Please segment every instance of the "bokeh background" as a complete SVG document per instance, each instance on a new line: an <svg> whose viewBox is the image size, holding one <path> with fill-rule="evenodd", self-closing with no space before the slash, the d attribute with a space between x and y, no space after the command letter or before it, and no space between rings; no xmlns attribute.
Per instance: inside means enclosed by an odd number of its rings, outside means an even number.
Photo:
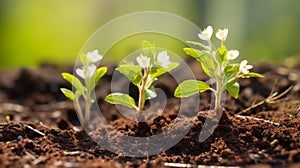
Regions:
<svg viewBox="0 0 300 168"><path fill-rule="evenodd" d="M215 28L229 28L228 46L231 48L239 49L241 54L241 59L248 59L253 62L257 63L264 62L270 62L276 64L290 64L295 60L300 60L300 12L299 8L300 4L300 0L290 0L286 1L280 0L176 0L154 0L148 1L132 0L42 0L0 0L0 69L11 68L15 68L28 66L33 67L45 62L52 63L62 66L73 64L76 60L77 56L85 42L93 32L106 23L117 17L135 12L146 11L161 11L173 13L189 20L202 28L210 24ZM141 42L142 37L137 36L120 41L108 54L107 58L117 62L125 52L129 53L137 49ZM153 40L164 40L164 42L181 50L184 44L179 44L171 38L158 37ZM125 24L120 30L126 28ZM125 48L128 50L122 50L119 48Z"/></svg>

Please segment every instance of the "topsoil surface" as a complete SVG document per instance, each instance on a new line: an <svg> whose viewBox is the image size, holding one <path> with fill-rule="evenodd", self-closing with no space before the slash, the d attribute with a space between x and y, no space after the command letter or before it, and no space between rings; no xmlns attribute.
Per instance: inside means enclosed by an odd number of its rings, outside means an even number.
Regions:
<svg viewBox="0 0 300 168"><path fill-rule="evenodd" d="M108 131L107 126L98 121L96 117L92 120L93 128L87 132L80 125L72 102L66 99L58 89L62 87L71 88L69 84L61 78L60 74L64 71L72 73L73 68L61 69L53 65L44 64L37 69L22 69L0 72L0 167L147 167L169 167L172 163L182 163L176 166L197 166L202 165L252 167L300 167L300 69L296 67L292 68L278 67L264 64L256 66L252 71L266 75L261 79L240 79L240 97L236 100L227 94L222 119L210 136L203 142L199 142L199 135L206 119L210 117L211 92L205 92L200 94L200 104L197 115L192 117L188 116L178 119L182 124L173 129L181 130L189 118L194 123L188 133L175 145L169 149L147 158L127 157L119 153L114 153L97 144L89 135L99 140L106 138L117 144L130 146L135 144L127 144ZM172 94L177 85L169 75L162 76L155 84L157 88L161 88L167 94L168 100L162 113L149 121L139 124L119 113L115 107L103 101L104 97L110 93L110 85L114 66L109 66L109 72L100 81L96 89L97 101L105 118L114 129L125 135L145 137L157 134L167 129L176 120L180 105L180 99L174 98ZM187 61L195 73L197 79L209 81L200 68L199 62ZM288 90L285 94L272 101L266 98L277 91L277 95ZM132 89L130 93L133 97L137 97L136 89ZM154 108L153 112L162 110ZM255 103L262 103L255 107ZM253 107L247 111L247 107Z"/></svg>

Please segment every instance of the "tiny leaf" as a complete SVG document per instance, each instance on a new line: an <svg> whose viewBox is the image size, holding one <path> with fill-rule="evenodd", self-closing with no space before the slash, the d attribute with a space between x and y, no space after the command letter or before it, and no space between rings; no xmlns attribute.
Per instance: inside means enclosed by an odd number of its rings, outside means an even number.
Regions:
<svg viewBox="0 0 300 168"><path fill-rule="evenodd" d="M152 68L150 74L151 79L153 79L157 78L162 75L168 72L169 72L174 69L180 64L177 63L171 63L168 68Z"/></svg>
<svg viewBox="0 0 300 168"><path fill-rule="evenodd" d="M81 63L84 65L85 65L89 62L88 61L86 54L82 53L80 56Z"/></svg>
<svg viewBox="0 0 300 168"><path fill-rule="evenodd" d="M142 72L140 67L133 65L127 64L123 64L125 65L121 65L117 68L115 69L127 77L133 84L137 86L141 83L142 79Z"/></svg>
<svg viewBox="0 0 300 168"><path fill-rule="evenodd" d="M65 88L62 88L60 89L63 94L68 98L73 101L75 100L75 94L71 91Z"/></svg>
<svg viewBox="0 0 300 168"><path fill-rule="evenodd" d="M184 48L184 51L189 55L193 57L199 62L200 62L204 71L208 76L213 77L215 76L215 72L217 68L217 64L215 60L214 60L212 56L208 55L201 51L196 49L190 48Z"/></svg>
<svg viewBox="0 0 300 168"><path fill-rule="evenodd" d="M228 64L230 65L226 66L224 70L225 72L226 77L228 77L235 76L239 71L239 64Z"/></svg>
<svg viewBox="0 0 300 168"><path fill-rule="evenodd" d="M246 74L242 74L241 77L244 78L256 77L260 78L264 78L264 75L263 75L256 73L250 72Z"/></svg>
<svg viewBox="0 0 300 168"><path fill-rule="evenodd" d="M82 84L79 79L72 75L73 74L66 73L62 73L62 77L75 87L77 90L83 91L84 89L83 85Z"/></svg>
<svg viewBox="0 0 300 168"><path fill-rule="evenodd" d="M203 92L211 89L209 85L204 82L195 80L187 80L183 82L176 88L174 95L176 97L182 98L184 97L188 97L199 92Z"/></svg>
<svg viewBox="0 0 300 168"><path fill-rule="evenodd" d="M188 41L186 42L194 45L196 45L207 50L209 50L209 47L202 44L202 43L190 41Z"/></svg>
<svg viewBox="0 0 300 168"><path fill-rule="evenodd" d="M233 80L235 81L229 83L226 85L226 89L230 95L234 97L236 99L238 98L240 85L238 84L237 80Z"/></svg>
<svg viewBox="0 0 300 168"><path fill-rule="evenodd" d="M226 60L226 58L227 50L225 46L220 47L217 51L217 58L220 59L221 62L225 62Z"/></svg>
<svg viewBox="0 0 300 168"><path fill-rule="evenodd" d="M136 104L135 106L135 102L133 98L127 94L119 93L112 93L105 97L105 101L109 102L107 103L115 104L119 104L130 108L134 108L137 109Z"/></svg>
<svg viewBox="0 0 300 168"><path fill-rule="evenodd" d="M106 74L107 70L107 67L100 67L102 68L98 68L96 71L95 76L95 83L94 88L96 86L101 78L102 77Z"/></svg>

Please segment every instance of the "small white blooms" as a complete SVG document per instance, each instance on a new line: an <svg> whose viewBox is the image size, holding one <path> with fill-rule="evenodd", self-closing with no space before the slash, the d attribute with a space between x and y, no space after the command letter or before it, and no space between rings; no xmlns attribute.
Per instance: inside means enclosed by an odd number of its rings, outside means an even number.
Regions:
<svg viewBox="0 0 300 168"><path fill-rule="evenodd" d="M249 69L252 69L254 67L252 65L248 65L247 66L248 62L247 60L243 60L240 64L240 71L244 74L248 74L249 73Z"/></svg>
<svg viewBox="0 0 300 168"><path fill-rule="evenodd" d="M163 52L159 52L159 54L157 56L157 62L160 66L164 68L168 68L169 64L171 64L170 58L167 54L167 51L161 51Z"/></svg>
<svg viewBox="0 0 300 168"><path fill-rule="evenodd" d="M239 51L237 50L230 50L228 51L226 56L228 60L232 60L236 59L239 55Z"/></svg>
<svg viewBox="0 0 300 168"><path fill-rule="evenodd" d="M77 68L76 71L77 75L84 79L87 77L92 77L94 75L97 68L96 66L92 64L93 65L90 65L87 67L83 69Z"/></svg>
<svg viewBox="0 0 300 168"><path fill-rule="evenodd" d="M213 33L213 29L212 26L208 26L207 28L203 30L199 35L198 33L198 37L203 40L209 40L211 37Z"/></svg>
<svg viewBox="0 0 300 168"><path fill-rule="evenodd" d="M82 61L83 66L81 68L77 68L76 70L76 74L82 78L85 79L92 77L95 74L97 67L95 64L101 60L102 60L103 56L98 53L98 50L94 50L94 51L89 52L85 55L86 54L81 55L85 58L82 59L86 61Z"/></svg>
<svg viewBox="0 0 300 168"><path fill-rule="evenodd" d="M216 36L220 41L221 39L222 44L227 38L228 33L228 29L226 28L222 30L220 28L216 34Z"/></svg>
<svg viewBox="0 0 300 168"><path fill-rule="evenodd" d="M150 58L141 54L140 56L136 58L136 60L138 64L141 68L146 68L150 66Z"/></svg>
<svg viewBox="0 0 300 168"><path fill-rule="evenodd" d="M99 61L103 58L103 56L98 54L98 50L93 50L95 51L89 52L87 54L87 58L89 62L95 63Z"/></svg>

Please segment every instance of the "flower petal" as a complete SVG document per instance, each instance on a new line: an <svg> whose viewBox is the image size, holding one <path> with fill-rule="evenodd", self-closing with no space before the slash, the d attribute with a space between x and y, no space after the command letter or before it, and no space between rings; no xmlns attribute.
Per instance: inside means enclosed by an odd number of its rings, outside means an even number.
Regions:
<svg viewBox="0 0 300 168"><path fill-rule="evenodd" d="M136 58L136 60L138 64L141 68L146 68L150 66L150 58L147 57L141 54L140 56Z"/></svg>
<svg viewBox="0 0 300 168"><path fill-rule="evenodd" d="M171 62L168 55L167 56L167 51L162 51L161 53L160 51L157 57L157 63L161 66L165 68L169 68L168 67Z"/></svg>
<svg viewBox="0 0 300 168"><path fill-rule="evenodd" d="M78 68L76 70L76 74L82 78L84 79L85 78L84 71L82 69Z"/></svg>
<svg viewBox="0 0 300 168"><path fill-rule="evenodd" d="M224 42L227 38L228 34L228 29L226 28L222 30L220 28L216 34L216 37L220 40Z"/></svg>
<svg viewBox="0 0 300 168"><path fill-rule="evenodd" d="M226 56L228 60L232 60L236 59L239 55L239 51L237 50L229 50Z"/></svg>
<svg viewBox="0 0 300 168"><path fill-rule="evenodd" d="M207 36L206 36L202 34L198 34L198 36L200 39L205 41L208 40Z"/></svg>
<svg viewBox="0 0 300 168"><path fill-rule="evenodd" d="M203 40L205 40L205 41L210 39L213 33L213 30L212 26L209 26L203 30L199 35L198 33L198 37Z"/></svg>
<svg viewBox="0 0 300 168"><path fill-rule="evenodd" d="M103 57L103 56L98 54L98 50L93 50L95 51L89 52L87 54L87 58L89 61L90 62L96 62L100 61Z"/></svg>
<svg viewBox="0 0 300 168"><path fill-rule="evenodd" d="M96 66L92 64L93 65L88 66L87 69L87 73L85 73L89 76L87 77L92 77L94 74L96 70Z"/></svg>

